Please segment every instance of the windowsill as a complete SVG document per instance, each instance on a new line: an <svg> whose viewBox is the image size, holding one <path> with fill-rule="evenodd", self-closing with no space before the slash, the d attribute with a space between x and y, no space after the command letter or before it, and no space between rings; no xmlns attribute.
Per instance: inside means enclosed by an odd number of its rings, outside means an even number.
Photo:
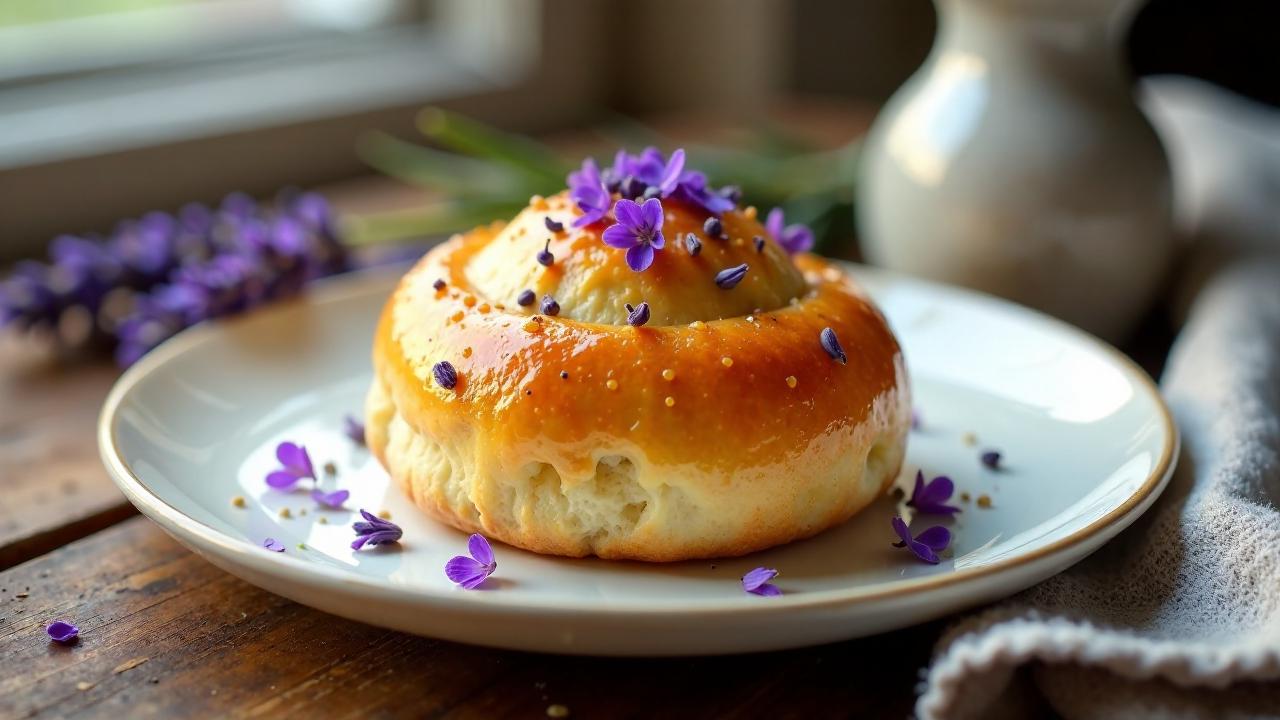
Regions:
<svg viewBox="0 0 1280 720"><path fill-rule="evenodd" d="M507 72L494 72L448 49L448 43L418 28L400 28L282 49L275 58L251 57L206 64L162 68L119 76L90 76L7 90L0 114L0 170L36 165L309 120L353 114L373 109L496 89L516 80Z"/></svg>

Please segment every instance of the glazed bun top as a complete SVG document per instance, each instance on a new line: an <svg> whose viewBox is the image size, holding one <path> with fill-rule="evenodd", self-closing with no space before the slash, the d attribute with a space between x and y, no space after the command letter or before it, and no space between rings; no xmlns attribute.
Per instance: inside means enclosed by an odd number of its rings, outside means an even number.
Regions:
<svg viewBox="0 0 1280 720"><path fill-rule="evenodd" d="M712 215L700 207L677 201L661 202L663 247L653 252L652 264L642 272L635 272L627 263L627 251L606 245L601 238L608 224L602 221L575 228L573 223L579 216L566 192L547 199L536 198L494 237L471 261L466 272L470 284L483 296L513 305L521 292L532 289L538 301L527 308L530 313L539 312L543 296L550 296L560 305L560 317L577 321L616 325L626 324L626 304L649 303L651 326L687 324L696 320L711 321L781 308L804 294L805 280L785 250L774 241L756 218L754 208L727 211L711 224L720 223L720 237L712 237L705 226ZM717 284L717 274L746 265L741 280L731 287L732 274ZM543 250L551 254L551 264L545 267L536 260ZM691 233L694 237L694 255L685 242ZM563 231L549 231L546 220Z"/></svg>
<svg viewBox="0 0 1280 720"><path fill-rule="evenodd" d="M804 296L806 281L781 243L782 227L765 228L753 207L741 208L727 197L733 192L706 189L699 174L684 173L675 191L656 199L628 191L622 172L650 172L653 183L664 166L681 173L684 153L678 151L668 160L651 148L637 156L623 156L601 174L590 160L570 178L570 190L548 198L537 197L470 259L465 271L468 283L478 294L517 309L519 295L531 290L536 300L522 309L531 314L541 312L544 297L554 298L564 319L619 326L627 323L627 305L648 304L650 326L669 326L743 316L778 309ZM610 212L591 216L591 192L599 192ZM657 186L633 182L633 190L648 189L650 196L659 194ZM612 192L605 184L613 173Z"/></svg>
<svg viewBox="0 0 1280 720"><path fill-rule="evenodd" d="M374 344L374 363L395 411L423 436L450 448L462 440L478 443L466 456L489 467L522 468L535 461L551 465L566 483L588 481L604 454L628 458L640 469L695 466L708 473L733 474L748 468L763 482L786 463L821 456L821 467L848 448L897 436L908 421L905 367L891 328L863 291L839 267L805 251L813 235L771 211L762 226L753 207L739 205L734 191L709 190L700 176L686 173L676 187L659 188L642 155L618 164L642 171L646 188L613 189L602 177L596 195L571 179L569 194L535 199L513 221L476 228L435 247L405 276L384 310ZM661 221L662 241L652 231L637 232L660 247L636 248L631 227ZM660 217L636 218L644 203L661 206ZM640 309L644 302L649 317L628 317L627 303ZM804 476L812 469L797 466L781 475ZM390 423L389 416L377 415L369 426Z"/></svg>

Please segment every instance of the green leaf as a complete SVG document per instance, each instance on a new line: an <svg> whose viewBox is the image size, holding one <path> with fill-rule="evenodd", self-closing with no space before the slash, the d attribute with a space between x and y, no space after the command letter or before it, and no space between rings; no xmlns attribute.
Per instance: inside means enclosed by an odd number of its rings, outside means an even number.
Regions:
<svg viewBox="0 0 1280 720"><path fill-rule="evenodd" d="M420 113L417 120L418 129L428 137L455 151L471 156L490 160L518 171L538 184L539 192L550 193L563 185L569 168L559 155L548 147L525 136L505 132L457 114L437 108L427 108Z"/></svg>
<svg viewBox="0 0 1280 720"><path fill-rule="evenodd" d="M357 153L366 163L383 173L410 183L464 198L486 199L507 198L532 195L525 177L502 166L485 161L406 142L383 132L371 132L360 136L357 145Z"/></svg>
<svg viewBox="0 0 1280 720"><path fill-rule="evenodd" d="M519 202L469 203L448 202L424 207L380 213L344 217L342 230L345 245L360 246L404 242L466 230L495 220L513 217L524 205L528 198Z"/></svg>

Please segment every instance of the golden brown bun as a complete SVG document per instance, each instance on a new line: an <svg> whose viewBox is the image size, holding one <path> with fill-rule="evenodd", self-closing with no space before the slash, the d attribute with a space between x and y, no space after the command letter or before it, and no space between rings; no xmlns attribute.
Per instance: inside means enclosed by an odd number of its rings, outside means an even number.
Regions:
<svg viewBox="0 0 1280 720"><path fill-rule="evenodd" d="M434 249L407 274L385 308L374 343L375 380L367 403L368 443L390 473L421 509L448 524L539 553L657 561L740 555L818 533L845 520L884 492L900 468L910 419L909 390L899 346L880 313L846 275L814 255L789 256L769 238L759 254L751 239L767 235L750 208L724 214L727 240L706 238L701 227L707 213L664 200L666 246L644 274L629 270L620 251L601 243L604 222L574 230L575 212L564 195L536 200L511 223L473 230ZM552 318L515 303L523 288L554 296L563 310ZM746 279L730 291L713 284L716 271L744 262L750 266ZM549 245L556 261L548 268L534 262L547 237L546 215L565 223ZM818 341L824 327L833 328L849 358L846 366L831 358ZM645 327L626 326L624 303L649 302L653 317ZM458 384L450 391L433 381L432 366L445 359L458 369ZM692 258L679 240L690 231L702 238L702 253Z"/></svg>

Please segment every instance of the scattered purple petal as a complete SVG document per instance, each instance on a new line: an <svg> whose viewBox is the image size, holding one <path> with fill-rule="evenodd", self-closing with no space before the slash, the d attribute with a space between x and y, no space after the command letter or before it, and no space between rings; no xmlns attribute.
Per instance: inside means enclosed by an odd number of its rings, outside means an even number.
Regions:
<svg viewBox="0 0 1280 720"><path fill-rule="evenodd" d="M718 215L733 209L737 202L708 187L706 175L697 171L685 171L681 176L679 183L673 196L691 204L698 206L711 213Z"/></svg>
<svg viewBox="0 0 1280 720"><path fill-rule="evenodd" d="M1002 456L1000 452L993 450L989 450L982 453L980 458L983 465L990 469L995 470L1001 469Z"/></svg>
<svg viewBox="0 0 1280 720"><path fill-rule="evenodd" d="M452 390L456 388L458 381L458 373L452 364L447 361L440 361L434 365L432 371L433 377L437 384L441 387L448 390Z"/></svg>
<svg viewBox="0 0 1280 720"><path fill-rule="evenodd" d="M304 479L316 479L315 470L308 452L305 447L286 441L277 445L276 456L282 467L266 475L266 483L270 486L277 489L287 489Z"/></svg>
<svg viewBox="0 0 1280 720"><path fill-rule="evenodd" d="M403 532L399 526L360 508L359 512L365 521L356 521L353 526L358 538L350 544L353 550L359 550L366 545L373 546L396 543L401 539Z"/></svg>
<svg viewBox="0 0 1280 720"><path fill-rule="evenodd" d="M950 515L960 512L960 508L946 504L954 492L954 483L948 476L939 476L925 484L922 471L917 471L913 492L906 504L925 514Z"/></svg>
<svg viewBox="0 0 1280 720"><path fill-rule="evenodd" d="M641 302L639 305L634 307L629 304L624 305L627 311L627 324L636 327L645 325L650 320L650 308L647 302Z"/></svg>
<svg viewBox="0 0 1280 720"><path fill-rule="evenodd" d="M694 233L687 233L684 240L685 248L691 257L695 257L700 254L702 247L702 243Z"/></svg>
<svg viewBox="0 0 1280 720"><path fill-rule="evenodd" d="M790 254L806 252L812 248L814 243L814 234L807 226L796 224L784 227L785 223L783 208L774 208L767 216L766 229L773 238Z"/></svg>
<svg viewBox="0 0 1280 720"><path fill-rule="evenodd" d="M587 157L584 161L580 170L569 175L568 182L571 197L583 215L574 221L574 227L582 227L599 221L608 213L612 203L611 193L604 185L597 167L593 159Z"/></svg>
<svg viewBox="0 0 1280 720"><path fill-rule="evenodd" d="M555 220L549 216L544 216L544 222L545 226L548 231L555 233L564 232L564 223Z"/></svg>
<svg viewBox="0 0 1280 720"><path fill-rule="evenodd" d="M340 509L350 496L350 491L344 489L328 493L318 489L314 489L311 493L312 499L318 504L322 506L334 509Z"/></svg>
<svg viewBox="0 0 1280 720"><path fill-rule="evenodd" d="M757 567L743 576L741 581L744 591L753 594L763 596L778 596L782 594L781 590L769 582L778 575L778 570L762 567Z"/></svg>
<svg viewBox="0 0 1280 720"><path fill-rule="evenodd" d="M848 360L846 353L841 346L833 329L829 327L825 327L820 333L820 344L830 357L838 361L842 364L847 364Z"/></svg>
<svg viewBox="0 0 1280 720"><path fill-rule="evenodd" d="M261 545L269 551L281 553L285 551L285 547L283 543L273 538L267 537Z"/></svg>
<svg viewBox="0 0 1280 720"><path fill-rule="evenodd" d="M748 264L744 263L740 265L722 270L718 272L714 279L715 284L722 289L729 290L737 286L745 277L749 269Z"/></svg>
<svg viewBox="0 0 1280 720"><path fill-rule="evenodd" d="M478 588L496 569L497 565L489 542L481 534L472 534L468 541L468 551L471 557L455 556L445 564L445 574L452 581L468 590Z"/></svg>
<svg viewBox="0 0 1280 720"><path fill-rule="evenodd" d="M937 553L945 550L951 540L951 533L947 528L940 526L933 526L923 531L917 536L913 537L908 527L901 517L894 517L891 522L893 528L901 542L893 543L893 547L907 547L918 559L931 564L937 564L941 561Z"/></svg>
<svg viewBox="0 0 1280 720"><path fill-rule="evenodd" d="M66 621L60 620L55 620L46 627L46 631L49 637L54 641L63 644L69 644L73 642L78 638L79 632L79 628L75 625Z"/></svg>
<svg viewBox="0 0 1280 720"><path fill-rule="evenodd" d="M348 415L344 417L344 434L353 442L363 447L366 443L366 430L365 425L352 416Z"/></svg>

